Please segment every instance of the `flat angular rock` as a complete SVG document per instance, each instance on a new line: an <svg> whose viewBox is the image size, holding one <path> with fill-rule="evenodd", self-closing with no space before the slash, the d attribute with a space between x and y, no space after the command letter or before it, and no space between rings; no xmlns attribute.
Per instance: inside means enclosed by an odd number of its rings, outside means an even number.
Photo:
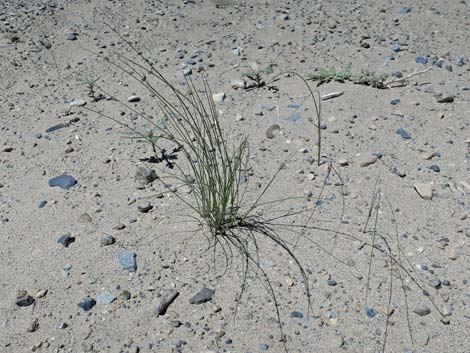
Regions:
<svg viewBox="0 0 470 353"><path fill-rule="evenodd" d="M302 118L301 117L300 113L296 112L286 118L286 120L290 122L295 122Z"/></svg>
<svg viewBox="0 0 470 353"><path fill-rule="evenodd" d="M136 271L137 267L137 264L136 259L137 255L134 251L126 250L123 249L119 251L118 256L118 260L123 269L127 271L132 271L132 272Z"/></svg>
<svg viewBox="0 0 470 353"><path fill-rule="evenodd" d="M215 291L211 289L204 287L204 288L194 295L189 299L190 304L201 304L210 301L215 293Z"/></svg>
<svg viewBox="0 0 470 353"><path fill-rule="evenodd" d="M225 97L225 93L221 92L217 93L214 93L212 96L212 98L215 104L219 104L223 102L226 96Z"/></svg>
<svg viewBox="0 0 470 353"><path fill-rule="evenodd" d="M102 291L97 297L97 302L101 304L109 304L116 300L116 296L112 295L109 291Z"/></svg>
<svg viewBox="0 0 470 353"><path fill-rule="evenodd" d="M432 185L429 183L418 183L414 185L414 188L420 197L425 200L431 200L433 195Z"/></svg>
<svg viewBox="0 0 470 353"><path fill-rule="evenodd" d="M77 183L76 179L72 176L66 175L65 174L53 178L49 180L49 186L52 187L59 187L63 189L68 189L72 187Z"/></svg>
<svg viewBox="0 0 470 353"><path fill-rule="evenodd" d="M179 294L179 293L176 289L173 289L169 290L164 290L161 292L161 296L156 299L156 312L157 316L164 315L167 309L172 302L176 299Z"/></svg>

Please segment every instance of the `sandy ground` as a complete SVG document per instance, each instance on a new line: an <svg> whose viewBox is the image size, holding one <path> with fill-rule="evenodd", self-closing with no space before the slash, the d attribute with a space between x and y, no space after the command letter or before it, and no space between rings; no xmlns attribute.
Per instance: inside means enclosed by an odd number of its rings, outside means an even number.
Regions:
<svg viewBox="0 0 470 353"><path fill-rule="evenodd" d="M80 0L36 1L4 0L0 4L0 115L0 352L284 352L468 352L469 311L470 163L469 1L244 1L232 0L114 1ZM225 275L221 250L214 254L192 213L176 195L153 196L165 190L159 180L144 186L135 181L136 170L151 153L150 147L125 138L126 128L86 109L97 110L139 129L146 123L111 97L125 101L136 94L141 101L129 104L134 110L158 117L159 113L148 92L122 72L92 53L108 56L115 52L135 58L135 52L105 25L105 21L145 54L178 87L186 69L197 83L204 71L214 92L225 92L225 100L218 105L220 120L230 140L246 133L252 150L247 201L253 200L281 163L294 154L264 198L271 200L289 196L300 197L262 211L265 219L301 209L300 215L277 220L276 234L290 243L307 274L312 306L308 308L305 284L294 261L267 239L259 239L260 264L270 278L277 299L285 340L282 344L274 301L260 280L250 273L241 301L242 265L237 254ZM320 85L320 93L345 92L342 96L323 102L322 166L317 166L317 133L310 120L314 107L301 80L283 74L271 84L277 88L233 89L230 82L240 79L254 61L262 67L274 64L274 75L292 70L304 76L321 67L343 67L351 62L354 73L366 70L404 76L431 68L428 72L413 77L401 87L381 89L345 82ZM94 102L76 79L88 73L98 78L104 99ZM164 315L156 316L155 305L162 291L175 289L179 294ZM363 233L377 179L381 190L377 224L372 218L367 233ZM77 182L68 189L50 185L51 179L66 174ZM189 300L204 287L214 291L209 301L192 305ZM123 269L122 251L135 252L136 271ZM267 139L266 130L277 123L283 131ZM312 214L308 227L299 239L298 231ZM178 190L184 201L192 202L192 195ZM147 165L160 173L165 164ZM148 212L140 212L146 201L153 206ZM371 242L378 246L371 256Z"/></svg>

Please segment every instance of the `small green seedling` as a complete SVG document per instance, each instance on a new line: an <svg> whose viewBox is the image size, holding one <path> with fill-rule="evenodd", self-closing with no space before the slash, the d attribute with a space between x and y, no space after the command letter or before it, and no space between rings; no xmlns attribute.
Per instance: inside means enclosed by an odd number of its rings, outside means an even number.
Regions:
<svg viewBox="0 0 470 353"><path fill-rule="evenodd" d="M135 140L140 143L149 143L152 147L154 154L157 155L159 150L158 143L162 136L162 129L164 126L167 119L163 118L156 121L153 127L146 130L141 131L130 129L125 133L127 138Z"/></svg>
<svg viewBox="0 0 470 353"><path fill-rule="evenodd" d="M96 77L90 72L87 71L77 75L76 80L78 84L84 86L87 91L87 94L89 98L93 99L93 101L97 101L101 99L102 95L98 94L97 96L96 91L96 84L100 79L102 77Z"/></svg>
<svg viewBox="0 0 470 353"><path fill-rule="evenodd" d="M242 74L242 77L247 77L250 81L247 86L248 89L252 88L261 88L266 86L266 82L265 77L273 73L274 71L274 64L271 64L263 68L261 68L258 64L254 63L250 66L248 71ZM270 88L272 87L267 87Z"/></svg>

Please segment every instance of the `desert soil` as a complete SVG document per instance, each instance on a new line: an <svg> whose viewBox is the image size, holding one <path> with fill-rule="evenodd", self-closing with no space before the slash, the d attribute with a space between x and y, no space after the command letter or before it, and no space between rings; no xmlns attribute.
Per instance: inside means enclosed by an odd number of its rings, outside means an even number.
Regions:
<svg viewBox="0 0 470 353"><path fill-rule="evenodd" d="M0 352L284 352L469 352L470 256L470 97L470 1L371 1L107 0L2 0L0 4L0 113ZM306 273L308 282L304 281L294 260L268 239L259 238L259 264L269 277L275 295L284 335L282 340L274 300L263 278L249 272L243 296L239 300L243 279L243 264L237 252L226 269L222 248L208 249L208 234L183 201L194 202L188 188L169 193L159 180L137 178L143 167L160 175L168 169L165 163L145 163L152 154L150 146L126 138L127 129L93 110L141 130L146 124L133 110L157 118L162 116L146 89L105 59L119 54L140 60L126 41L136 47L176 86L184 90L184 73L199 85L203 73L217 97L219 117L230 144L243 134L249 137L251 156L246 201L254 200L282 162L288 162L262 200L292 199L263 208L258 216L272 220L275 233L289 244ZM383 90L350 82L330 82L317 87L321 95L343 91L342 96L322 101L321 166L317 162L318 142L313 103L304 84L291 71L306 77L320 67L341 68L351 63L353 73L368 70L395 78L423 72ZM243 76L255 62L261 69L271 65L274 73L264 75L267 86L244 88ZM78 78L88 75L98 79L94 101ZM165 313L157 316L156 305L166 294L178 292ZM280 127L269 137L265 131L276 124ZM311 294L311 308L306 297L306 284ZM364 233L373 198L372 216ZM296 216L275 218L300 211Z"/></svg>

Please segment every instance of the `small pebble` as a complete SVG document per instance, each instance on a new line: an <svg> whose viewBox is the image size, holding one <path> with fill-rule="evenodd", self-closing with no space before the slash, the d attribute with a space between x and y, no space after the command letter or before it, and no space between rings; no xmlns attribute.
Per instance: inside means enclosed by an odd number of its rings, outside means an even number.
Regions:
<svg viewBox="0 0 470 353"><path fill-rule="evenodd" d="M150 211L153 207L151 203L149 201L145 201L143 202L137 206L138 211L142 213L146 213Z"/></svg>
<svg viewBox="0 0 470 353"><path fill-rule="evenodd" d="M119 299L124 300L126 301L130 299L131 295L131 293L127 290L122 290L119 294L119 296L118 294Z"/></svg>
<svg viewBox="0 0 470 353"><path fill-rule="evenodd" d="M230 82L231 87L234 89L244 89L246 86L246 82L242 79L235 79Z"/></svg>
<svg viewBox="0 0 470 353"><path fill-rule="evenodd" d="M92 220L91 216L87 213L82 213L84 214L81 214L78 221L79 221L79 223L85 224L93 222L92 221Z"/></svg>
<svg viewBox="0 0 470 353"><path fill-rule="evenodd" d="M376 155L369 155L360 161L360 166L362 167L366 167L371 165L377 162L378 158Z"/></svg>
<svg viewBox="0 0 470 353"><path fill-rule="evenodd" d="M377 315L378 311L372 308L367 307L366 310L366 315L371 318L375 317Z"/></svg>
<svg viewBox="0 0 470 353"><path fill-rule="evenodd" d="M112 303L115 299L116 301L116 296L112 295L109 291L104 291L97 295L97 302L104 305Z"/></svg>
<svg viewBox="0 0 470 353"><path fill-rule="evenodd" d="M113 225L113 229L117 230L121 230L125 228L126 228L125 224L121 223L116 224L114 227Z"/></svg>
<svg viewBox="0 0 470 353"><path fill-rule="evenodd" d="M67 32L66 39L70 41L74 41L78 39L78 33L74 32L69 32L68 34Z"/></svg>
<svg viewBox="0 0 470 353"><path fill-rule="evenodd" d="M75 237L73 237L72 238L71 233L66 233L59 237L59 238L57 241L57 243L61 244L65 247L67 247L72 243L75 241Z"/></svg>
<svg viewBox="0 0 470 353"><path fill-rule="evenodd" d="M302 315L304 314L298 311L292 311L290 315L291 318L303 318L304 315Z"/></svg>
<svg viewBox="0 0 470 353"><path fill-rule="evenodd" d="M450 103L454 102L455 96L455 95L448 93L443 93L435 95L436 99L438 103Z"/></svg>
<svg viewBox="0 0 470 353"><path fill-rule="evenodd" d="M189 300L190 304L201 304L210 301L215 293L215 291L211 289L205 287L202 289L197 293L192 296Z"/></svg>
<svg viewBox="0 0 470 353"><path fill-rule="evenodd" d="M43 290L39 290L36 294L36 296L35 294L36 298L43 298L45 295L46 297L46 295L48 291L47 289L41 289Z"/></svg>
<svg viewBox="0 0 470 353"><path fill-rule="evenodd" d="M408 132L401 128L398 128L396 131L396 133L402 137L404 139L412 139L412 137Z"/></svg>
<svg viewBox="0 0 470 353"><path fill-rule="evenodd" d="M432 184L428 183L418 183L414 185L414 188L420 197L425 200L431 200L433 196Z"/></svg>
<svg viewBox="0 0 470 353"><path fill-rule="evenodd" d="M300 113L296 112L286 118L286 120L290 122L295 122L302 118L301 117Z"/></svg>
<svg viewBox="0 0 470 353"><path fill-rule="evenodd" d="M25 307L34 304L35 300L32 296L28 295L24 295L16 300L16 305L20 307Z"/></svg>
<svg viewBox="0 0 470 353"><path fill-rule="evenodd" d="M90 310L96 305L96 301L92 298L84 298L78 305L79 307L85 311L89 311Z"/></svg>
<svg viewBox="0 0 470 353"><path fill-rule="evenodd" d="M142 99L138 96L134 95L127 98L127 100L128 102L133 103L140 102L141 100Z"/></svg>
<svg viewBox="0 0 470 353"><path fill-rule="evenodd" d="M453 311L453 309L452 305L448 304L447 304L445 305L444 306L442 312L444 316L451 316Z"/></svg>
<svg viewBox="0 0 470 353"><path fill-rule="evenodd" d="M219 104L223 102L226 96L225 97L225 93L221 92L217 93L212 94L212 98L215 104Z"/></svg>
<svg viewBox="0 0 470 353"><path fill-rule="evenodd" d="M157 316L164 315L167 309L172 302L178 297L179 293L176 289L171 289L169 290L163 290L160 294L160 295L156 300L156 306L155 304L156 312Z"/></svg>
<svg viewBox="0 0 470 353"><path fill-rule="evenodd" d="M86 101L82 99L76 99L69 103L70 106L78 106L80 107L86 105Z"/></svg>
<svg viewBox="0 0 470 353"><path fill-rule="evenodd" d="M124 270L129 271L135 272L137 268L137 264L136 260L137 254L133 251L121 249L118 254L118 260L120 264Z"/></svg>
<svg viewBox="0 0 470 353"><path fill-rule="evenodd" d="M415 58L415 62L421 64L425 65L426 64L428 63L428 58L423 56L419 56Z"/></svg>
<svg viewBox="0 0 470 353"><path fill-rule="evenodd" d="M60 129L65 128L71 126L67 123L59 123L57 124L52 126L45 130L46 133L50 133Z"/></svg>
<svg viewBox="0 0 470 353"><path fill-rule="evenodd" d="M413 309L413 312L420 316L425 316L429 314L430 314L431 310L430 309L427 305L423 304L419 304L418 306Z"/></svg>
<svg viewBox="0 0 470 353"><path fill-rule="evenodd" d="M110 234L105 233L105 234L102 235L100 242L102 246L106 246L111 245L115 243L115 238Z"/></svg>

